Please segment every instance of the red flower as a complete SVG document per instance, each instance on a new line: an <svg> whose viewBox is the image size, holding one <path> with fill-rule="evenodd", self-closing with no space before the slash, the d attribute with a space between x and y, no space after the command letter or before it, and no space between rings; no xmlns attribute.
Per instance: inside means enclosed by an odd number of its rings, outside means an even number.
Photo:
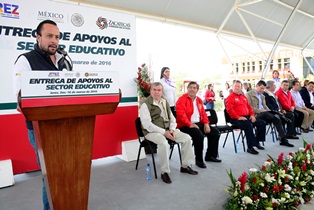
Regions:
<svg viewBox="0 0 314 210"><path fill-rule="evenodd" d="M300 205L299 202L295 202L295 205L298 206Z"/></svg>
<svg viewBox="0 0 314 210"><path fill-rule="evenodd" d="M294 161L293 166L297 166L298 164L299 163L295 162Z"/></svg>
<svg viewBox="0 0 314 210"><path fill-rule="evenodd" d="M312 199L309 197L307 197L306 200L308 202Z"/></svg>
<svg viewBox="0 0 314 210"><path fill-rule="evenodd" d="M274 174L274 178L277 179L277 174Z"/></svg>
<svg viewBox="0 0 314 210"><path fill-rule="evenodd" d="M279 154L281 155L278 156L278 164L281 165L282 165L284 154L283 152Z"/></svg>
<svg viewBox="0 0 314 210"><path fill-rule="evenodd" d="M258 196L257 195L253 195L253 199L255 202L258 198Z"/></svg>
<svg viewBox="0 0 314 210"><path fill-rule="evenodd" d="M264 171L266 170L266 166L263 165L262 168L263 172Z"/></svg>
<svg viewBox="0 0 314 210"><path fill-rule="evenodd" d="M143 67L145 66L145 63L144 63L140 66Z"/></svg>
<svg viewBox="0 0 314 210"><path fill-rule="evenodd" d="M297 186L296 191L300 191L300 187L299 189Z"/></svg>
<svg viewBox="0 0 314 210"><path fill-rule="evenodd" d="M267 159L267 162L271 162L272 160L271 159Z"/></svg>
<svg viewBox="0 0 314 210"><path fill-rule="evenodd" d="M278 193L279 192L279 188L276 184L273 188L273 192Z"/></svg>
<svg viewBox="0 0 314 210"><path fill-rule="evenodd" d="M265 187L264 190L266 193L270 190L269 189L268 187Z"/></svg>
<svg viewBox="0 0 314 210"><path fill-rule="evenodd" d="M291 156L293 156L293 153L291 152L288 154Z"/></svg>
<svg viewBox="0 0 314 210"><path fill-rule="evenodd" d="M310 162L310 166L313 166L313 162Z"/></svg>
<svg viewBox="0 0 314 210"><path fill-rule="evenodd" d="M284 186L282 185L281 186L280 184L279 189L281 192L284 188Z"/></svg>
<svg viewBox="0 0 314 210"><path fill-rule="evenodd" d="M255 176L252 180L253 184L254 183L258 180L257 179Z"/></svg>
<svg viewBox="0 0 314 210"><path fill-rule="evenodd" d="M240 188L243 193L245 191L244 186L246 182L247 178L247 175L245 171L238 179L238 180L241 184L241 187Z"/></svg>
<svg viewBox="0 0 314 210"><path fill-rule="evenodd" d="M307 168L305 162L302 166L302 171L306 172L307 170Z"/></svg>
<svg viewBox="0 0 314 210"><path fill-rule="evenodd" d="M283 167L283 168L286 172L288 170L286 166Z"/></svg>
<svg viewBox="0 0 314 210"><path fill-rule="evenodd" d="M275 202L273 203L272 204L273 207L277 207L277 203Z"/></svg>
<svg viewBox="0 0 314 210"><path fill-rule="evenodd" d="M312 146L312 144L307 144L307 145L304 152L305 154Z"/></svg>
<svg viewBox="0 0 314 210"><path fill-rule="evenodd" d="M285 179L285 182L289 182L289 178L287 176Z"/></svg>

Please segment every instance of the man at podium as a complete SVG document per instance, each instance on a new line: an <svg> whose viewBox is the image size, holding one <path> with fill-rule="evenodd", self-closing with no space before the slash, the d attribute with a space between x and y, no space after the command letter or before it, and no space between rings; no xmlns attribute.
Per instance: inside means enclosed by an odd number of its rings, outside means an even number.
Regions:
<svg viewBox="0 0 314 210"><path fill-rule="evenodd" d="M44 20L37 26L36 33L36 40L37 44L35 44L34 49L31 51L20 55L17 59L14 66L14 87L16 95L20 95L20 73L23 71L39 71L37 70L47 71L51 70L56 71L60 71L65 68L68 70L72 70L72 65L65 65L65 61L64 54L62 54L58 48L59 40L60 36L60 32L57 25L54 21L48 20ZM31 121L26 121L26 125L28 130L28 138L36 153L37 159L38 164L40 165L34 132L33 125ZM43 181L42 183L43 190L42 195L44 210L48 210L50 209L45 186Z"/></svg>

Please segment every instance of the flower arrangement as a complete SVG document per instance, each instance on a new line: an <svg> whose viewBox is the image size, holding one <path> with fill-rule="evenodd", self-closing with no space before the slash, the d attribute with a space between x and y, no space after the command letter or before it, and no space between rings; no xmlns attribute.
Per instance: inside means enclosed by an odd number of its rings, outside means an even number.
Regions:
<svg viewBox="0 0 314 210"><path fill-rule="evenodd" d="M277 160L273 159L270 155L268 160L259 169L251 168L248 173L244 172L238 179L235 179L231 170L228 174L231 181L231 185L229 189L225 189L230 196L224 205L225 209L232 210L240 209L255 210L265 210L298 209L299 204L300 205L308 202L314 197L314 152L312 144L307 144L304 140L304 148L299 148L298 152L291 152L285 157L283 152L279 155Z"/></svg>
<svg viewBox="0 0 314 210"><path fill-rule="evenodd" d="M138 67L138 77L133 80L137 83L137 86L138 94L140 98L147 97L150 95L150 78L147 66L145 63L140 66L142 67Z"/></svg>

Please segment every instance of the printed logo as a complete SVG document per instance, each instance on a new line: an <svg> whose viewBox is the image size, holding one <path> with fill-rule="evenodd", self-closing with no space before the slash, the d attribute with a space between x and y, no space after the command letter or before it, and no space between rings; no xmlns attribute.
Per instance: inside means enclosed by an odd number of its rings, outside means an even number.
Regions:
<svg viewBox="0 0 314 210"><path fill-rule="evenodd" d="M71 21L73 25L77 27L81 27L84 23L84 19L82 15L78 13L76 13L71 16Z"/></svg>
<svg viewBox="0 0 314 210"><path fill-rule="evenodd" d="M102 29L108 28L108 20L106 18L102 18L102 16L98 17L98 18L96 22L96 25L100 28L98 29L104 30Z"/></svg>
<svg viewBox="0 0 314 210"><path fill-rule="evenodd" d="M106 29L109 27L114 28L130 30L131 28L131 24L129 23L119 21L111 20L107 20L107 19L102 17L101 15L100 18L99 16L96 22L96 24L101 30Z"/></svg>
<svg viewBox="0 0 314 210"><path fill-rule="evenodd" d="M49 19L59 23L64 23L64 15L62 14L46 11L38 11L37 21L38 20L45 20Z"/></svg>
<svg viewBox="0 0 314 210"><path fill-rule="evenodd" d="M0 17L9 18L19 19L19 5L6 3L0 3Z"/></svg>
<svg viewBox="0 0 314 210"><path fill-rule="evenodd" d="M50 72L48 75L48 77L59 77L59 75L60 77L59 72Z"/></svg>

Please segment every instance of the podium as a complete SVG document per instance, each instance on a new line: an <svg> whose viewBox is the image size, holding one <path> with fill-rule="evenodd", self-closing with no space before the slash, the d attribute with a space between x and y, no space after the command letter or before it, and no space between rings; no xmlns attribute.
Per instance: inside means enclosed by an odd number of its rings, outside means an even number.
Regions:
<svg viewBox="0 0 314 210"><path fill-rule="evenodd" d="M98 95L68 96L45 98L19 98L19 106L21 111L27 120L33 121L34 130L36 139L42 172L51 209L58 210L65 210L69 209L84 210L88 209L88 201L90 177L95 121L96 115L107 114L113 113L119 104L121 97L121 92L119 89L119 93Z"/></svg>

